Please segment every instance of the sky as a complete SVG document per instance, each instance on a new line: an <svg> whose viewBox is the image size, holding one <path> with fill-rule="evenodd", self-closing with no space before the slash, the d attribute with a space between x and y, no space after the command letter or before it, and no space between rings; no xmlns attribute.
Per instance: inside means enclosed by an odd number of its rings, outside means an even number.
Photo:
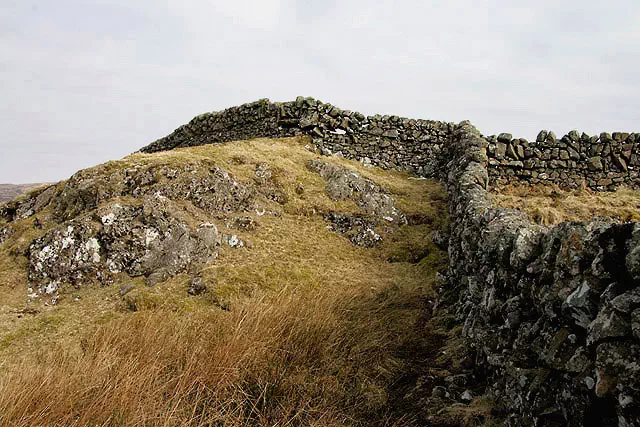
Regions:
<svg viewBox="0 0 640 427"><path fill-rule="evenodd" d="M67 178L77 170L122 157L167 134L196 115L266 98L276 101L294 100L298 95L310 96L348 110L454 122L469 120L485 135L507 132L533 140L541 129L552 129L560 136L573 129L593 134L605 131L640 131L640 0L508 0L377 1L365 0L58 0L54 1L0 0L0 183L49 182Z"/></svg>

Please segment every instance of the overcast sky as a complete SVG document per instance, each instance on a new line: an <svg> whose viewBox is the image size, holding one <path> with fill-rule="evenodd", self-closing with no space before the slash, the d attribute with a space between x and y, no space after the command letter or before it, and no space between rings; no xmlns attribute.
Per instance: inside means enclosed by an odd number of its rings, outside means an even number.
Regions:
<svg viewBox="0 0 640 427"><path fill-rule="evenodd" d="M485 135L506 131L532 140L540 129L551 129L561 135L574 128L591 134L603 131L640 131L640 1L636 0L484 0L401 1L343 0L200 0L0 0L0 136L0 182L36 182L62 180L77 170L126 155L163 136L200 113L222 109L266 97L274 101L292 100L298 95L311 96L349 110L458 122L469 118Z"/></svg>

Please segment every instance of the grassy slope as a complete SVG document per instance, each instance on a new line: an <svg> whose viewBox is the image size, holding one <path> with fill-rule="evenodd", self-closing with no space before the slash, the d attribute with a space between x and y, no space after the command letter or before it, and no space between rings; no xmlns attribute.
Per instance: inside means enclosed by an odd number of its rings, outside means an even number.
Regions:
<svg viewBox="0 0 640 427"><path fill-rule="evenodd" d="M35 233L30 219L23 220L13 241L0 247L0 292L6 297L0 310L0 424L37 425L52 423L83 425L305 425L412 424L411 417L391 413L389 389L407 367L407 349L419 345L425 332L423 320L427 300L432 297L435 272L446 264L445 255L431 244L430 233L446 224L446 208L443 189L435 181L411 179L405 174L364 167L358 163L334 158L325 160L346 165L385 186L398 201L398 207L409 215L422 218L422 225L406 226L387 235L381 248L361 249L329 230L321 214L329 211L358 212L355 203L331 201L324 192L325 181L304 166L305 161L318 156L304 149L305 139L280 140L259 140L191 148L155 154L138 154L100 166L101 173L138 164L180 165L196 161L213 162L231 171L238 180L251 180L257 163L266 162L276 171L277 180L289 197L279 216L254 216L259 225L255 231L237 233L249 246L239 249L224 247L217 261L203 272L211 291L195 298L186 294L189 276L181 275L148 289L140 279L121 278L137 285L123 300L118 294L119 283L105 288L87 287L63 294L59 304L53 307L26 302L26 259L20 254ZM35 314L17 314L20 309L34 310ZM135 304L137 313L122 309ZM300 184L305 190L300 194L295 190Z"/></svg>
<svg viewBox="0 0 640 427"><path fill-rule="evenodd" d="M429 234L445 224L444 192L434 181L409 179L408 175L371 168L341 159L327 159L353 168L388 188L406 213L424 219L424 224L407 227L387 235L382 248L360 249L328 230L322 214L329 211L358 212L357 206L351 201L336 202L326 198L323 179L304 168L304 162L317 156L303 149L304 140L261 140L191 148L151 155L139 154L100 166L99 174L140 164L183 165L190 162L214 163L231 171L237 179L251 181L257 163L270 164L289 199L285 206L273 205L282 215L254 216L260 226L254 231L237 233L250 245L241 249L224 248L217 262L208 266L203 275L212 291L199 297L186 296L187 275L178 276L153 288L146 288L139 279L121 278L138 286L123 301L118 294L118 286L80 289L64 295L56 308L25 303L26 261L20 254L38 232L29 218L19 223L17 237L0 248L0 289L5 297L0 313L0 424L39 425L48 423L126 425L291 425L416 424L411 413L399 414L392 408L394 387L415 361L406 356L434 341L446 346L447 329L425 333L424 305L433 294L434 273L445 264L444 255L430 243ZM616 193L564 192L555 187L511 188L494 195L494 205L524 209L535 222L546 224L610 215L624 221L639 221L639 193L623 189ZM490 404L478 400L469 407L458 406L450 410L460 419L485 414ZM37 309L37 314L18 314L15 309ZM134 304L140 311L131 314L121 307ZM189 206L204 221L208 215ZM304 188L302 195L295 192L300 183ZM425 255L418 263L407 262Z"/></svg>
<svg viewBox="0 0 640 427"><path fill-rule="evenodd" d="M613 218L620 221L627 221L640 222L640 192L622 188L615 192L596 192L586 189L574 191L562 190L556 186L533 186L511 186L501 189L499 193L493 194L493 204L499 207L519 209L527 213L531 220L539 224L552 225L567 221L579 221L592 219L597 216Z"/></svg>

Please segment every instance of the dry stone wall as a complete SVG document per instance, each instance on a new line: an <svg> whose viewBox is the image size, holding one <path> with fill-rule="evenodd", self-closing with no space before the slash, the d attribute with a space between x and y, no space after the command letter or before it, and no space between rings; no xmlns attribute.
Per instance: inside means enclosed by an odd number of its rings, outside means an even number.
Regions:
<svg viewBox="0 0 640 427"><path fill-rule="evenodd" d="M449 174L446 182L450 198L451 232L449 243L449 293L460 321L464 324L463 335L475 353L476 370L486 378L489 390L507 410L507 425L520 426L549 425L640 426L640 253L640 223L619 224L599 221L569 222L550 228L533 225L520 211L492 208L488 191L490 176L488 170L487 141L466 121L455 129L450 151Z"/></svg>
<svg viewBox="0 0 640 427"><path fill-rule="evenodd" d="M386 168L406 170L428 177L443 176L443 167L448 160L442 156L453 135L453 123L376 115L367 117L360 113L345 110L311 98L298 97L294 102L271 102L267 99L198 116L169 135L154 142L140 151L153 152L183 147L263 137L281 137L307 135L313 138L313 144L325 154L335 154ZM487 154L490 185L497 186L525 182L531 184L552 183L571 188L586 186L596 190L612 190L623 184L637 189L640 181L640 133L602 133L597 137L573 131L558 139L552 131L541 131L534 143L507 133L488 137Z"/></svg>
<svg viewBox="0 0 640 427"><path fill-rule="evenodd" d="M593 137L573 131L558 140L552 132L543 131L533 143L504 134L484 138L468 121L458 124L384 116L366 116L308 98L298 98L295 102L275 103L265 100L201 116L141 150L147 152L252 138L309 135L323 154L335 154L384 167L411 171L424 176L440 177L448 188L451 225L448 248L450 260L444 297L449 300L463 326L463 335L475 355L475 372L486 379L488 389L507 410L507 425L599 425L640 426L640 224L594 221L570 222L549 228L532 224L521 211L492 208L488 188L517 183L554 183L564 187L587 186L596 190L611 190L622 184L638 188L640 183L640 134L606 133Z"/></svg>
<svg viewBox="0 0 640 427"><path fill-rule="evenodd" d="M573 131L559 139L551 131L541 131L534 142L529 142L525 139L513 138L511 134L503 133L497 136L488 137L487 153L489 157L488 167L491 186L498 186L525 182L530 184L553 183L562 187L575 188L583 186L598 190L613 190L621 185L637 188L640 176L640 133L602 133L596 136L591 136Z"/></svg>
<svg viewBox="0 0 640 427"><path fill-rule="evenodd" d="M146 153L183 147L263 137L284 137L304 134L311 136L315 146L325 154L335 154L386 168L410 171L425 176L437 176L440 171L440 152L448 144L453 124L443 122L402 118L397 116L382 116L378 115L366 117L360 113L340 109L332 105L309 98L298 97L294 102L273 103L266 99L217 112L200 115L168 136L158 140L141 150Z"/></svg>

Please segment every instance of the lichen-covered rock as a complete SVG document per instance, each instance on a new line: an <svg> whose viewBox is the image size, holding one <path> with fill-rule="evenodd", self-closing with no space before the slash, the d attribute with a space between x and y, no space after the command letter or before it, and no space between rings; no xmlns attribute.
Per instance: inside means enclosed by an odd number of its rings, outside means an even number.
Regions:
<svg viewBox="0 0 640 427"><path fill-rule="evenodd" d="M628 242L627 255L625 260L626 262L626 266L633 279L640 282L640 224L635 224L633 229L631 238Z"/></svg>
<svg viewBox="0 0 640 427"><path fill-rule="evenodd" d="M384 224L395 228L408 223L406 216L397 208L395 199L389 195L385 189L371 180L360 176L357 172L347 168L318 160L312 160L306 165L312 170L320 174L327 182L325 190L328 196L334 200L352 199L363 210L359 214L349 214L333 212L326 216L332 230L345 236L355 245L366 247L374 247L382 241L382 237L376 230L380 224Z"/></svg>
<svg viewBox="0 0 640 427"><path fill-rule="evenodd" d="M34 241L29 248L29 279L43 292L51 294L64 282L78 286L87 281L102 280L111 273L125 272L131 276L145 276L149 285L162 281L196 263L210 262L216 258L220 239L216 226L212 224L202 224L193 230L180 210L171 200L159 195L144 198L142 206L112 203L99 209L93 214L87 214L66 222Z"/></svg>
<svg viewBox="0 0 640 427"><path fill-rule="evenodd" d="M194 278L191 282L188 291L187 291L189 295L193 295L196 296L206 292L207 291L207 287L203 280L200 278Z"/></svg>
<svg viewBox="0 0 640 427"><path fill-rule="evenodd" d="M391 197L385 189L369 179L361 177L358 173L350 169L322 161L316 160L310 160L307 166L321 175L327 182L326 191L330 198L337 200L353 199L363 210L365 214L378 219L383 220L397 224L406 224L407 220L403 213L396 208L396 203L395 199Z"/></svg>
<svg viewBox="0 0 640 427"><path fill-rule="evenodd" d="M12 226L7 225L7 226L0 227L0 244L3 244L15 231Z"/></svg>
<svg viewBox="0 0 640 427"><path fill-rule="evenodd" d="M210 213L241 211L251 209L256 194L255 187L240 183L226 171L213 165L193 164L176 169L165 166L153 167L154 166L119 169L109 174L104 169L106 165L77 173L65 183L59 195L54 201L54 207L57 217L67 219L72 218L82 212L94 209L102 202L116 197L131 196L138 198L159 194L172 200L185 200Z"/></svg>
<svg viewBox="0 0 640 427"><path fill-rule="evenodd" d="M330 226L333 231L343 235L355 245L365 247L375 247L382 241L382 237L375 231L377 222L369 220L362 216L333 213L327 215L327 219L330 223Z"/></svg>
<svg viewBox="0 0 640 427"><path fill-rule="evenodd" d="M27 218L44 209L53 199L57 191L57 187L54 185L51 186L40 188L20 198L12 200L0 206L0 217L1 217L8 221L18 220Z"/></svg>
<svg viewBox="0 0 640 427"><path fill-rule="evenodd" d="M55 229L33 242L29 249L29 257L30 261L29 278L31 282L39 286L41 292L51 294L57 291L59 285L64 282L80 285L91 273L96 274L95 266L104 261L101 251L102 247L96 236L100 228L96 222L89 220L87 221L71 221Z"/></svg>
<svg viewBox="0 0 640 427"><path fill-rule="evenodd" d="M116 197L127 197L142 198L158 194L173 200L185 200L209 213L227 213L252 209L257 195L256 186L239 182L225 170L204 161L200 161L174 168L164 165L147 165L128 168L115 168L109 163L77 172L68 180L20 200L13 201L2 207L2 216L9 221L26 218L50 206L54 213L53 218L60 222L65 221L97 208L101 204Z"/></svg>

